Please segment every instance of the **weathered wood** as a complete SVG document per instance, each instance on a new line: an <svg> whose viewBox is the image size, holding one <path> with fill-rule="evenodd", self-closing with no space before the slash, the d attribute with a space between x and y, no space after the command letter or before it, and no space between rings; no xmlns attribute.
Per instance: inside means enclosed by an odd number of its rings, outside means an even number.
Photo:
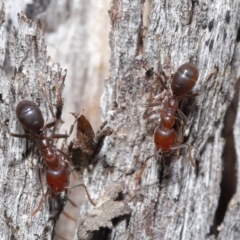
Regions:
<svg viewBox="0 0 240 240"><path fill-rule="evenodd" d="M224 144L224 140L221 136L223 125L223 118L233 96L236 81L239 76L239 41L237 37L240 24L240 7L238 1L220 1L216 2L202 1L175 1L170 2L152 1L150 8L148 28L143 31L143 25L142 14L144 5L142 1L118 1L111 3L112 29L110 34L111 58L111 69L110 76L106 82L104 93L101 104L103 111L103 118L107 120L113 129L113 134L107 138L98 162L91 175L85 175L84 182L91 186L89 191L95 194L94 198L97 199L102 188L107 185L117 182L123 183L125 187L120 198L131 207L131 215L115 219L114 224L111 230L102 229L94 234L95 239L159 239L212 239L216 237L210 234L211 227L214 223L214 218L218 204L222 174L222 155ZM195 101L189 101L192 107L188 113L189 122L185 129L185 139L193 146L193 156L198 166L194 170L189 163L187 150L182 150L178 160L169 167L160 164L161 157L149 160L140 182L133 179L139 171L144 160L155 151L152 140L154 127L159 123L159 116L155 115L147 120L141 119L145 109L140 105L154 101L154 96L163 91L156 78L145 79L143 65L157 69L159 61L168 78L169 86L171 74L183 63L189 61L196 63L199 68L200 74L195 90L201 92ZM218 238L225 239L232 234L232 239L238 239L240 234L238 225L234 225L234 211L228 211L225 226L221 231ZM207 75L215 69L218 69L218 73L207 80ZM80 215L87 217L87 212L85 204ZM166 97L167 92L163 92L162 98ZM83 239L79 236L75 235L75 239ZM84 226L81 222L79 230ZM88 226L89 234L92 229ZM141 38L144 32L145 38Z"/></svg>
<svg viewBox="0 0 240 240"><path fill-rule="evenodd" d="M120 218L116 215L112 230L101 229L93 235L98 239L112 238L119 239L205 239L211 228L218 203L222 170L222 156L224 141L221 136L224 115L234 93L236 80L239 76L239 40L237 35L240 24L240 11L238 1L218 2L199 1L165 2L151 2L148 29L143 31L142 9L144 5L139 1L116 1L112 2L110 15L112 19L112 30L110 36L110 42L112 51L110 76L106 83L104 95L102 101L103 118L108 120L114 131L113 135L107 139L92 174L84 176L84 182L91 184L90 192L96 201L104 187L116 182L124 184L124 189L118 200L131 208L131 216L127 214ZM185 129L185 136L193 147L193 155L198 164L196 170L191 167L185 150L181 150L179 159L167 169L160 164L161 157L149 160L140 182L136 182L134 178L139 171L143 162L154 150L152 139L154 127L159 123L157 114L147 120L141 119L145 109L140 105L154 101L153 97L163 90L155 78L145 79L143 65L157 69L159 60L170 82L170 75L184 62L190 60L197 64L200 70L200 76L195 90L202 93L192 103L192 110L188 112L189 122ZM43 238L44 234L50 239L52 235L53 222L48 221L51 210L46 201L40 213L31 220L24 217L35 209L40 200L40 194L32 207L33 197L41 192L36 169L30 168L32 162L37 163L36 155L22 156L25 151L25 140L9 138L5 130L0 128L2 138L0 139L1 183L1 239L15 238L20 239ZM51 119L45 100L41 93L41 86L33 80L41 73L41 79L48 79L49 88L55 82L50 78L51 66L60 73L59 65L48 66L46 62L46 54L41 32L36 24L21 17L19 28L11 34L11 63L16 69L8 78L1 68L1 121L10 119L9 126L14 133L22 130L16 120L14 109L18 101L23 98L35 99L38 97L43 98L41 105L46 121ZM218 239L239 239L238 216L239 201L237 188L237 194L229 208L219 234ZM237 117L234 131L238 163L239 162L238 129L239 121ZM89 210L84 204L80 221L87 219ZM216 66L220 71L206 82L206 77ZM0 34L4 33L4 24L1 20ZM50 101L55 102L55 94L50 93ZM4 49L6 41L2 41L0 49ZM19 145L20 149L13 151L14 147ZM16 90L9 93L10 88ZM91 225L87 229L91 233ZM215 235L209 235L210 240ZM4 162L2 156L7 158ZM165 91L162 96L167 96ZM145 38L141 39L144 33Z"/></svg>
<svg viewBox="0 0 240 240"><path fill-rule="evenodd" d="M24 139L13 138L9 136L5 128L1 126L0 152L1 186L0 184L1 200L1 222L0 239L52 239L54 233L53 229L60 212L63 207L63 199L59 198L58 203L54 200L49 200L45 201L38 214L31 218L29 216L37 207L42 197L41 187L38 174L39 162L39 156L34 149L32 142ZM18 133L23 133L23 130L16 118L15 109L18 102L23 99L27 99L39 102L42 111L46 122L53 120L49 107L49 103L54 104L61 95L66 72L60 68L60 65L52 62L47 56L46 47L42 30L39 22L27 19L23 12L18 15L18 27L12 29L8 36L3 34L1 38L4 44L8 46L11 68L10 76L6 77L5 69L1 67L1 109L0 118L2 123L8 124L11 132ZM45 179L42 172L42 179ZM5 24L1 25L4 29ZM46 192L46 186L43 191ZM2 7L2 13L4 12Z"/></svg>
<svg viewBox="0 0 240 240"><path fill-rule="evenodd" d="M46 40L50 54L54 60L60 61L62 66L68 70L66 85L64 91L65 106L64 107L63 118L68 125L73 119L69 116L69 111L79 112L83 110L84 115L88 117L93 126L94 130L98 129L100 122L100 112L99 103L103 88L104 80L108 75L110 50L108 37L110 29L110 23L107 11L109 7L109 0L92 1L86 0L77 0L67 1L65 0L65 4L58 1L52 1L44 15L40 19L45 23L46 29Z"/></svg>
<svg viewBox="0 0 240 240"><path fill-rule="evenodd" d="M42 28L44 32L48 53L54 61L60 62L63 67L68 69L64 100L64 106L65 110L63 116L65 123L60 131L64 133L64 129L68 130L73 121L73 117L68 112L80 112L84 107L84 113L90 120L95 130L99 127L99 102L104 80L107 76L109 63L109 55L108 34L110 27L110 23L107 11L109 7L109 1L100 1L96 2L76 0L68 1L69 0L61 1L27 1L10 0L5 2L6 18L5 26L2 30L1 35L5 45L6 39L3 37L6 31L10 31L14 25L18 30L18 21L17 12L24 11L29 18L38 19L41 21ZM61 236L70 239L75 230L68 225L75 224L66 217L62 217L64 223L55 231ZM84 200L85 198L80 189L76 189L72 191L78 198L73 200L78 204ZM13 73L9 63L6 60L4 69L8 79L12 79ZM18 102L22 97L20 95L15 104L12 108L13 112L4 117L11 119L15 115L14 108ZM65 211L71 216L78 216L76 208L71 211L69 208ZM36 176L36 189L40 194L38 176ZM3 85L8 85L3 90L8 89L9 81L2 81ZM41 108L43 111L47 105L41 103ZM71 185L75 185L73 179L70 180ZM55 103L55 98L51 99L51 103ZM25 148L20 149L16 152L22 152ZM39 85L36 89L37 93L40 89ZM44 116L51 120L51 116ZM32 231L34 236L34 225ZM4 44L1 50L5 49ZM2 54L3 60L5 55ZM17 139L13 139L18 143ZM49 212L47 204L46 207ZM103 25L104 29L100 26ZM40 84L36 83L36 86Z"/></svg>

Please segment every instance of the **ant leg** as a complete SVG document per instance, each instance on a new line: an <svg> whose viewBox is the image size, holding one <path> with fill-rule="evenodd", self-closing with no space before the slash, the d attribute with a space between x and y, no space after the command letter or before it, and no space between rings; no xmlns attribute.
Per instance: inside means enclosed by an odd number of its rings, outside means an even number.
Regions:
<svg viewBox="0 0 240 240"><path fill-rule="evenodd" d="M196 92L196 93L185 94L185 95L177 97L178 100L180 101L184 99L185 98L194 98L200 95L200 92Z"/></svg>
<svg viewBox="0 0 240 240"><path fill-rule="evenodd" d="M147 163L148 160L156 155L157 155L162 151L159 150L157 151L152 155L151 155L148 157L146 159L143 164L141 169L138 175L136 177L135 175L135 180L139 180L140 179L142 175L144 170L145 170Z"/></svg>
<svg viewBox="0 0 240 240"><path fill-rule="evenodd" d="M91 198L89 193L85 184L79 184L77 185L76 185L72 187L65 187L66 190L72 189L76 187L80 186L84 187L85 191L86 194L90 203L94 206L96 206L96 205L92 199Z"/></svg>
<svg viewBox="0 0 240 240"><path fill-rule="evenodd" d="M209 80L212 76L218 73L218 68L215 67L215 69L207 75L204 81L205 82Z"/></svg>
<svg viewBox="0 0 240 240"><path fill-rule="evenodd" d="M161 110L159 109L154 110L149 112L146 111L148 110L145 111L142 117L144 119L146 119L153 115L157 113L160 113Z"/></svg>
<svg viewBox="0 0 240 240"><path fill-rule="evenodd" d="M42 195L44 195L43 183L42 180L40 170L40 168L38 168L38 175L39 179L42 192Z"/></svg>
<svg viewBox="0 0 240 240"><path fill-rule="evenodd" d="M186 115L179 109L177 109L177 111L181 119L182 120L183 120L184 123L187 123L188 121L188 119ZM180 121L180 122L181 122L182 121Z"/></svg>
<svg viewBox="0 0 240 240"><path fill-rule="evenodd" d="M45 195L44 192L43 185L41 177L40 169L38 166L38 175L39 179L42 192L42 196L43 196L39 204L39 205L35 211L30 215L27 217L32 217L38 212L42 205L44 201L46 196L47 196L47 192Z"/></svg>
<svg viewBox="0 0 240 240"><path fill-rule="evenodd" d="M29 134L21 134L11 133L8 127L4 124L0 122L0 126L1 125L5 128L7 129L9 135L13 137L20 138L31 138L31 135Z"/></svg>
<svg viewBox="0 0 240 240"><path fill-rule="evenodd" d="M164 89L168 91L169 93L169 87L168 89L167 85L163 82L166 81L166 77L162 68L162 67L161 63L159 59L160 59L160 51L159 49L158 56L158 74L156 74L157 78Z"/></svg>
<svg viewBox="0 0 240 240"><path fill-rule="evenodd" d="M61 138L68 138L72 133L75 125L78 119L81 115L81 114L77 115L78 116L73 115L75 116L75 120L73 124L71 126L68 134L53 134L49 137L52 139L53 138L58 138L56 139Z"/></svg>
<svg viewBox="0 0 240 240"><path fill-rule="evenodd" d="M43 130L54 127L56 125L56 121L52 121L54 122L51 122L47 124L43 127Z"/></svg>
<svg viewBox="0 0 240 240"><path fill-rule="evenodd" d="M94 151L92 157L92 159L94 159L96 155L97 156L101 149L106 136L110 136L112 134L113 130L112 131L111 127L107 127L104 129L105 125L106 127L107 121L104 122L103 122L97 131L95 135L94 144Z"/></svg>
<svg viewBox="0 0 240 240"><path fill-rule="evenodd" d="M163 92L162 92L158 94L155 96L154 95L154 100L157 100L162 99ZM161 102L162 102L162 101L161 100Z"/></svg>
<svg viewBox="0 0 240 240"><path fill-rule="evenodd" d="M164 89L168 91L169 91L169 89L165 83L164 82L166 79L166 77L162 68L162 66L160 60L160 49L159 47L158 56L158 74L156 74L157 78L161 84Z"/></svg>
<svg viewBox="0 0 240 240"><path fill-rule="evenodd" d="M184 122L180 116L176 114L175 117L176 121L177 119L181 125L181 127L184 123Z"/></svg>
<svg viewBox="0 0 240 240"><path fill-rule="evenodd" d="M162 105L162 102L154 102L156 103L144 104L142 106L147 108L149 107L160 106Z"/></svg>
<svg viewBox="0 0 240 240"><path fill-rule="evenodd" d="M102 131L105 126L106 126L107 122L108 121L104 121L100 126L96 133L96 135L102 134L101 133Z"/></svg>
<svg viewBox="0 0 240 240"><path fill-rule="evenodd" d="M78 119L80 118L81 114L76 115L78 114L72 114L75 118L75 120L73 124L71 125L68 136L70 136L72 134L73 130L74 127Z"/></svg>
<svg viewBox="0 0 240 240"><path fill-rule="evenodd" d="M62 161L67 165L68 169L70 169L71 172L75 169L71 167L72 166L68 164L71 162L71 158L65 153L61 150L60 149L56 149L56 151L60 153L66 160ZM77 207L77 206L72 200L68 198L68 199L73 206Z"/></svg>
<svg viewBox="0 0 240 240"><path fill-rule="evenodd" d="M189 98L194 98L200 95L200 92L196 92L196 93L187 94L186 97Z"/></svg>
<svg viewBox="0 0 240 240"><path fill-rule="evenodd" d="M134 177L136 178L134 178L137 182L141 177L142 176L144 169L145 171L146 166L146 162L148 161L145 161L144 164L143 164L141 169L138 175Z"/></svg>
<svg viewBox="0 0 240 240"><path fill-rule="evenodd" d="M71 135L67 134L53 134L48 138L53 139L58 139L63 138L67 138Z"/></svg>
<svg viewBox="0 0 240 240"><path fill-rule="evenodd" d="M29 215L28 217L31 218L39 211L42 205L45 200L46 196L50 193L46 192L42 197L40 202L36 210Z"/></svg>
<svg viewBox="0 0 240 240"><path fill-rule="evenodd" d="M184 136L184 122L182 118L178 115L175 115L175 118L179 121L180 125L179 133L177 137L177 139L175 143L175 146L181 146L183 144ZM182 148L177 148L177 153L176 155L178 159L180 154L180 149Z"/></svg>
<svg viewBox="0 0 240 240"><path fill-rule="evenodd" d="M69 164L71 162L71 158L65 153L61 150L60 149L56 149L56 151L60 153L66 160L63 161L67 166L70 170L72 173L73 169ZM68 198L68 199L73 206L77 207L77 206L72 200Z"/></svg>
<svg viewBox="0 0 240 240"><path fill-rule="evenodd" d="M164 82L165 79L166 81L166 78L164 74L162 73L158 73L160 74L156 74L157 78L164 89L169 92L169 88L167 86Z"/></svg>
<svg viewBox="0 0 240 240"><path fill-rule="evenodd" d="M40 74L39 74L37 79L41 88L43 94L47 103L53 118L55 118L54 112L52 106L49 101L47 92L45 87L46 87L45 85L43 76Z"/></svg>
<svg viewBox="0 0 240 240"><path fill-rule="evenodd" d="M67 164L71 161L70 157L65 153L61 150L60 149L56 149L56 151L60 153L62 155L64 155L62 156L68 160L66 161L65 161Z"/></svg>
<svg viewBox="0 0 240 240"><path fill-rule="evenodd" d="M13 137L20 138L30 138L30 135L28 134L18 134L12 133L9 131L8 130L9 135Z"/></svg>
<svg viewBox="0 0 240 240"><path fill-rule="evenodd" d="M174 150L182 148L186 148L187 147L188 152L189 156L189 160L192 166L195 167L196 166L191 154L191 147L188 143L184 143L184 144L173 147L171 147L171 150Z"/></svg>

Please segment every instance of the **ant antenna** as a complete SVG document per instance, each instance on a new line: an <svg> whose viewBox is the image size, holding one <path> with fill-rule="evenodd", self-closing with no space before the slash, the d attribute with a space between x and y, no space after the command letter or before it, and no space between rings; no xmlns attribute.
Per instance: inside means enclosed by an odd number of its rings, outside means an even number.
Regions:
<svg viewBox="0 0 240 240"><path fill-rule="evenodd" d="M157 155L162 151L160 150L157 151L152 155L146 158L146 160L145 160L141 169L138 175L136 177L135 175L135 180L137 180L138 181L141 177L143 173L144 169L145 170L147 163L148 160L156 155Z"/></svg>
<svg viewBox="0 0 240 240"><path fill-rule="evenodd" d="M76 185L72 187L65 187L65 189L72 189L80 186L83 187L84 187L85 191L86 194L90 202L93 206L97 206L96 205L93 200L92 200L88 191L86 185L82 184L77 184L79 185Z"/></svg>

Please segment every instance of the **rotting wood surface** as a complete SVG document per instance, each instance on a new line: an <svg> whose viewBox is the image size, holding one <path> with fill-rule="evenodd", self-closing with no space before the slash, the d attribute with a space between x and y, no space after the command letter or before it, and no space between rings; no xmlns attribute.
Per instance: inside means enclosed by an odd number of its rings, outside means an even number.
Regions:
<svg viewBox="0 0 240 240"><path fill-rule="evenodd" d="M60 213L64 205L63 196L55 200L49 200L44 202L39 213L32 218L29 217L33 211L37 208L42 197L42 191L38 172L40 160L32 141L10 137L5 128L1 126L0 152L1 176L0 193L1 191L1 222L0 239L52 239L54 234L54 227ZM27 19L23 13L18 13L18 19L19 23L18 28L13 27L8 36L5 31L4 17L4 11L2 7L1 31L3 39L2 40L3 48L8 45L11 69L10 77L6 75L3 68L1 66L1 122L8 124L10 131L16 133L23 133L24 130L17 120L15 110L17 104L20 100L25 99L31 100L37 102L40 106L46 123L51 121L53 117L50 112L49 103L56 103L60 99L64 82L66 75L66 71L61 69L60 65L51 61L47 56L46 47L42 30L39 22ZM42 181L44 178L44 174L40 168ZM46 186L43 191L46 192Z"/></svg>
<svg viewBox="0 0 240 240"><path fill-rule="evenodd" d="M214 225L215 214L218 206L223 167L222 154L225 141L222 135L223 119L235 91L236 82L239 77L239 47L240 7L237 1L222 1L218 2L200 1L190 1L172 2L152 1L149 9L149 24L146 29L143 23L143 10L147 9L143 1L112 1L110 13L112 20L112 29L110 34L111 58L111 68L110 75L105 84L105 89L101 104L103 112L103 118L107 120L113 129L113 133L106 141L98 163L91 174L85 176L84 181L91 185L90 192L94 192L96 200L102 188L117 182L125 185L120 198L131 207L131 214L115 219L111 230L104 228L96 233L91 231L88 226L89 239L118 239L215 239L219 230L218 239L238 239L240 235L238 224L239 201L229 208L223 225L217 229ZM184 138L192 147L192 152L197 166L194 170L189 163L187 150L180 150L178 159L168 167L161 164L161 157L153 158L149 161L140 181L135 181L134 177L139 171L144 160L155 151L153 143L153 130L159 123L159 114L155 115L146 120L141 119L145 110L141 105L153 102L156 95L161 93L162 100L166 99L167 93L154 77L146 79L143 66L147 68L153 67L157 71L159 61L170 85L171 76L182 63L192 61L198 66L200 74L194 91L201 94L194 100L188 101L184 110L189 120L185 127ZM81 233L83 225L80 217L79 235L74 239L82 239ZM215 69L219 71L207 81L207 76ZM81 211L82 216L88 213L85 209Z"/></svg>
<svg viewBox="0 0 240 240"><path fill-rule="evenodd" d="M112 51L110 76L105 84L105 90L101 105L104 117L113 129L113 135L107 138L97 164L93 169L92 173L84 176L84 181L91 185L90 192L96 201L105 186L117 183L123 186L122 194L116 199L126 205L125 216L116 215L112 226L108 223L108 228L95 232L95 236L112 239L214 239L215 235L209 235L218 203L222 170L222 154L225 140L221 136L224 115L235 91L235 85L239 76L239 42L240 10L238 1L219 2L197 1L183 1L179 3L157 2L153 1L150 7L148 28L143 31L142 11L144 6L143 2L135 1L128 2L116 0L112 2L110 15L112 19L112 29L110 35L110 43ZM184 150L180 152L179 159L169 167L163 167L160 163L161 158L149 160L140 182L136 182L134 178L139 171L143 162L154 150L152 138L154 128L160 123L157 114L146 121L141 118L145 109L140 105L154 101L153 97L163 90L155 78L145 79L143 65L157 69L159 60L160 61L169 81L171 75L183 62L192 61L199 66L200 76L195 90L201 93L192 104L192 108L189 112L189 122L185 129L185 137L193 147L193 155L197 163L197 168L193 169L189 163L187 152ZM1 238L6 239L13 237L20 239L28 239L35 235L37 239L51 239L53 226L49 218L48 202L33 220L25 218L39 204L41 192L36 170L31 168L31 162L37 162L36 155L31 151L31 156L26 153L29 159L22 161L26 140L9 138L5 130L1 129L0 149L1 161L1 223ZM14 110L18 100L26 97L34 99L39 98L39 85L33 81L40 71L50 88L55 84L51 72L61 73L60 78L65 76L58 66L47 61L44 42L39 26L20 15L18 29L12 31L9 40L10 58L13 69L12 78L7 78L1 69L1 119L10 120L9 126L13 132L18 128ZM239 209L239 188L226 214L218 239L239 239L238 215ZM239 163L238 132L238 113L234 130L237 159ZM206 76L217 67L219 73L205 82ZM84 220L90 210L83 206L80 221ZM6 37L4 30L4 12L1 12L1 34ZM0 48L4 54L6 40L1 42ZM54 102L56 95L48 91L50 100ZM51 117L49 113L44 112L46 123ZM43 98L42 109L49 109ZM33 207L32 197L38 195ZM126 210L130 207L131 213Z"/></svg>

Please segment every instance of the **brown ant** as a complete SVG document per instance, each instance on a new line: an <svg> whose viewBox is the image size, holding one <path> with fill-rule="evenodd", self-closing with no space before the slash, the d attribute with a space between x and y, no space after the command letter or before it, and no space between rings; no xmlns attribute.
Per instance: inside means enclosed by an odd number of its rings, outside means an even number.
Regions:
<svg viewBox="0 0 240 240"><path fill-rule="evenodd" d="M190 144L186 143L176 146L177 134L176 130L173 128L175 124L175 119L180 120L180 123L186 122L186 117L179 108L180 101L187 97L194 97L199 94L189 94L195 85L198 79L199 73L197 66L193 63L187 62L180 66L176 72L173 76L171 84L171 89L172 93L171 95L164 104L162 109L155 110L149 113L144 113L143 118L145 119L157 112L160 113L161 126L156 127L154 134L154 141L157 151L146 159L139 174L134 178L137 180L140 178L146 166L147 161L152 157L160 153L168 153L173 150L187 147L189 154L189 159L193 167L195 167L195 163L192 158ZM166 77L160 73L156 75L163 87L163 88L169 92L169 88L165 84L162 78ZM162 104L158 102L159 103L154 103L145 105L145 107L149 107L158 106Z"/></svg>
<svg viewBox="0 0 240 240"><path fill-rule="evenodd" d="M9 135L13 137L22 138L30 138L34 140L36 145L45 164L46 168L45 173L48 190L43 196L40 202L38 208L29 216L31 217L35 215L39 210L47 195L50 194L51 198L55 198L57 194L65 191L66 195L70 188L68 187L69 183L69 176L70 174L68 165L70 160L67 154L66 154L60 150L55 148L52 143L51 139L67 138L71 135L75 123L77 119L77 117L70 129L69 134L53 134L49 137L47 137L46 130L55 126L56 121L44 125L44 120L40 109L37 104L32 101L27 100L23 100L19 102L16 108L16 114L19 121L27 133L21 134L11 133L9 129L7 128ZM86 187L84 184L80 184L73 187L81 186L84 187L86 193L89 200L91 204L95 206L95 204L90 197ZM7 125L1 124L2 125L6 126Z"/></svg>

